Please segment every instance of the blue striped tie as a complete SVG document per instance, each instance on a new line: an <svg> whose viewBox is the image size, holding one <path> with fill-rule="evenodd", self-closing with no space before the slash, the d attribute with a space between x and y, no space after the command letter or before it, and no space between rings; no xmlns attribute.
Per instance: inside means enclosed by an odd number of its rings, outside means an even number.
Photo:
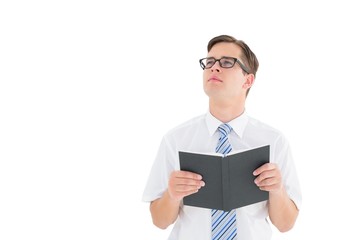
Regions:
<svg viewBox="0 0 360 240"><path fill-rule="evenodd" d="M236 239L237 232L236 225L236 213L235 209L231 210L232 211L227 212L220 210L212 209L212 240L225 240ZM217 153L221 153L225 155L229 153L232 149L231 145L229 141L228 136L232 129L230 125L226 124L221 124L218 128L220 135L219 141L216 150Z"/></svg>

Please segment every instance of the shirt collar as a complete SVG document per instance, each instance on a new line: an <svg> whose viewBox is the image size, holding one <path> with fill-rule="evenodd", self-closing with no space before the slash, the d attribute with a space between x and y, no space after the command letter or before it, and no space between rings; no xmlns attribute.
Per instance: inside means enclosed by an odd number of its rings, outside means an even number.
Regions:
<svg viewBox="0 0 360 240"><path fill-rule="evenodd" d="M235 133L241 138L243 134L245 128L248 121L248 117L245 111L240 115L240 116L236 118L229 122L228 123L232 128ZM217 130L217 128L224 122L222 122L216 118L208 111L205 118L207 127L210 135L211 137Z"/></svg>

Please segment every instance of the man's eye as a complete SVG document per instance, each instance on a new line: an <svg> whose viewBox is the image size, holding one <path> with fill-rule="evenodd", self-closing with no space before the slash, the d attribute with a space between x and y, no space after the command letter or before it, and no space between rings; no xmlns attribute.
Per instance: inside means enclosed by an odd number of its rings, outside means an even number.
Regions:
<svg viewBox="0 0 360 240"><path fill-rule="evenodd" d="M228 60L224 59L223 61L222 59L222 65L226 67L227 66L232 66L233 65L233 61Z"/></svg>
<svg viewBox="0 0 360 240"><path fill-rule="evenodd" d="M206 63L207 66L212 66L214 64L214 60L208 60Z"/></svg>

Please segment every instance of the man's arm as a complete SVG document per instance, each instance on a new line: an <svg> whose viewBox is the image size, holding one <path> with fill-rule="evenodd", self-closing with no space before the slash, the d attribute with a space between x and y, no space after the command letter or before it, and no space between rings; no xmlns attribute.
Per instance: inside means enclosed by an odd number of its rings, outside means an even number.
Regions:
<svg viewBox="0 0 360 240"><path fill-rule="evenodd" d="M162 197L151 202L150 207L153 223L158 227L162 229L166 229L170 225L174 223L178 216L181 201L184 197L197 192L205 183L201 181L202 177L199 175L191 172L183 171L174 171L170 176L169 180L168 189L164 193Z"/></svg>
<svg viewBox="0 0 360 240"><path fill-rule="evenodd" d="M151 202L150 207L152 218L154 225L162 229L166 229L167 227L173 223L174 223L177 218L181 201L173 200L169 195L168 191L165 191L165 192L162 197Z"/></svg>
<svg viewBox="0 0 360 240"><path fill-rule="evenodd" d="M269 192L269 216L272 223L277 227L280 232L285 232L290 230L294 225L298 215L298 210L296 206L292 200L288 196L283 186L280 191L276 192Z"/></svg>
<svg viewBox="0 0 360 240"><path fill-rule="evenodd" d="M285 232L290 230L294 225L298 215L298 210L296 206L292 200L288 196L286 191L283 186L282 182L281 173L276 164L272 163L268 163L263 165L254 171L254 175L258 177L255 180L255 182L260 189L265 191L269 191L269 215L270 219L280 232Z"/></svg>

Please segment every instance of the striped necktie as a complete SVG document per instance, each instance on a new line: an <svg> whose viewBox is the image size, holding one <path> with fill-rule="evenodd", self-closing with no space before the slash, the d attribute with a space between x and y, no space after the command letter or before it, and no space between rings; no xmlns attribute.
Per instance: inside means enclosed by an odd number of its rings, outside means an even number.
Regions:
<svg viewBox="0 0 360 240"><path fill-rule="evenodd" d="M232 211L227 212L220 210L212 209L212 240L229 240L236 239L237 232L236 225L236 213L235 209L231 210ZM232 129L230 125L226 124L221 124L218 128L220 135L218 143L216 150L217 153L221 153L225 155L229 153L232 149L231 145L229 141L228 136Z"/></svg>

